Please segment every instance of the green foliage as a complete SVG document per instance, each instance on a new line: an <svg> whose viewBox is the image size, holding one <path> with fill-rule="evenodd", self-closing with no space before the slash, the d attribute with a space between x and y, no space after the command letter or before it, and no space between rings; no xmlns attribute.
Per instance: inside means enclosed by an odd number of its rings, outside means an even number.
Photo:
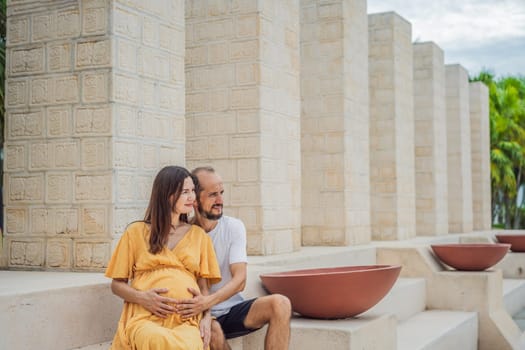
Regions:
<svg viewBox="0 0 525 350"><path fill-rule="evenodd" d="M518 197L519 190L525 190L525 78L520 76L516 77L504 77L497 79L490 71L483 71L471 81L483 81L489 89L490 125L490 143L492 202L492 210L493 222L503 223L506 228L519 228L524 223L525 203L524 197L517 203Z"/></svg>

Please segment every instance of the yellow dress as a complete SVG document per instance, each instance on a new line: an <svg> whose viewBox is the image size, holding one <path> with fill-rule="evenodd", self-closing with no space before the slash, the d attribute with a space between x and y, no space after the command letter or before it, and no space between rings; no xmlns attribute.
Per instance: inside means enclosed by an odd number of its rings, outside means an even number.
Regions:
<svg viewBox="0 0 525 350"><path fill-rule="evenodd" d="M137 290L148 290L154 288L169 288L168 292L160 295L177 299L185 299L193 297L187 288L192 287L198 290L197 278L208 278L212 284L220 281L220 272L211 240L207 234L198 226L193 225L172 250L164 247L162 251L153 255L149 251L149 226L143 222L135 222L128 227L119 242L112 256L105 274L108 278L120 278L130 280L130 285ZM115 336L112 343L111 349L116 350L161 350L165 349L196 350L203 350L203 345L199 328L200 315L183 321L178 314L174 313L165 318L156 316L138 304L124 302L124 306Z"/></svg>

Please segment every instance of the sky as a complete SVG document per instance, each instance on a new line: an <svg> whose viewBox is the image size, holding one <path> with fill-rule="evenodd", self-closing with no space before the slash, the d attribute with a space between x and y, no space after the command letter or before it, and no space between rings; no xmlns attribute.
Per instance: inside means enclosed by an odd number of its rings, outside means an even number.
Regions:
<svg viewBox="0 0 525 350"><path fill-rule="evenodd" d="M414 42L434 41L444 51L446 64L453 64L458 63L467 69L471 76L477 75L481 69L487 69L493 72L496 76L519 75L525 76L525 0L368 0L368 13L375 13L393 11L412 23L412 38Z"/></svg>

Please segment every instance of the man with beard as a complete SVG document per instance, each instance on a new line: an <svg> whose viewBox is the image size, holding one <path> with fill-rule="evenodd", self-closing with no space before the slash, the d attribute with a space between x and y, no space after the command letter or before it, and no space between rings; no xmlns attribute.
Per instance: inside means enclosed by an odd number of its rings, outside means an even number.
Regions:
<svg viewBox="0 0 525 350"><path fill-rule="evenodd" d="M222 278L221 282L211 286L209 295L201 295L198 290L190 289L194 297L190 299L179 301L176 308L178 313L185 317L190 317L210 309L214 318L211 323L211 341L210 346L212 350L231 350L226 339L238 337L257 330L267 324L268 328L265 339L265 350L272 350L288 349L290 333L291 303L287 297L276 294L245 300L240 293L245 287L247 272L246 231L243 223L238 219L223 215L223 199L224 189L222 180L212 167L199 167L192 171L196 181L197 199L194 223L202 227L211 237L219 264ZM208 318L203 322L210 322Z"/></svg>

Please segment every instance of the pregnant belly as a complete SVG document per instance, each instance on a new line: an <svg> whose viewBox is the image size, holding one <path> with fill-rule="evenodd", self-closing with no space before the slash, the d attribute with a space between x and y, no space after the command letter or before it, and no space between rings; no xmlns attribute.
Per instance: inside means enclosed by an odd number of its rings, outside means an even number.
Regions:
<svg viewBox="0 0 525 350"><path fill-rule="evenodd" d="M188 288L193 288L198 290L198 286L193 276L186 272L179 269L171 268L166 268L144 273L134 279L132 283L133 287L139 290L147 290L155 288L167 288L169 292L161 294L164 296L176 299L183 299L192 298L193 295L188 291Z"/></svg>

